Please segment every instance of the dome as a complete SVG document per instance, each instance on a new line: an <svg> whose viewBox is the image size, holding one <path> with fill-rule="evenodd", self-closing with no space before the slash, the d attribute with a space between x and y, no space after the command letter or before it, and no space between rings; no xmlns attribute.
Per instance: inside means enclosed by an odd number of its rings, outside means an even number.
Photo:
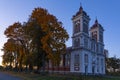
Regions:
<svg viewBox="0 0 120 80"><path fill-rule="evenodd" d="M101 24L99 24L97 19L96 19L94 24L93 25L90 29L101 28L104 32L103 26L102 28Z"/></svg>
<svg viewBox="0 0 120 80"><path fill-rule="evenodd" d="M81 5L78 12L77 11L75 15L73 15L73 18L81 14L82 14L89 17L85 11L83 9Z"/></svg>

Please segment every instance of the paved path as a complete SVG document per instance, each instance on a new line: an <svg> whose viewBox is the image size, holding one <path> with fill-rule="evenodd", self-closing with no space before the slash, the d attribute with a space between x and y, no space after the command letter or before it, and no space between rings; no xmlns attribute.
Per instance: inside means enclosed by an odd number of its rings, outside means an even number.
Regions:
<svg viewBox="0 0 120 80"><path fill-rule="evenodd" d="M0 80L23 80L17 77L11 76L11 75L0 72Z"/></svg>

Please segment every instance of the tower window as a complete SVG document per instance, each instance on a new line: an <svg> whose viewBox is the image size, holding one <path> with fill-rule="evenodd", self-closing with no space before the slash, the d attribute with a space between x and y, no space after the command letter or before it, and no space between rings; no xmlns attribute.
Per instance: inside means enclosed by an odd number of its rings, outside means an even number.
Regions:
<svg viewBox="0 0 120 80"><path fill-rule="evenodd" d="M88 46L88 41L85 37L84 41L84 45L86 49Z"/></svg>
<svg viewBox="0 0 120 80"><path fill-rule="evenodd" d="M100 36L100 41L103 42L103 37L101 33Z"/></svg>
<svg viewBox="0 0 120 80"><path fill-rule="evenodd" d="M80 39L78 38L79 39L75 39L74 42L74 47L79 47L80 43Z"/></svg>
<svg viewBox="0 0 120 80"><path fill-rule="evenodd" d="M87 23L83 23L83 32L87 33L88 35L88 27Z"/></svg>
<svg viewBox="0 0 120 80"><path fill-rule="evenodd" d="M80 32L80 20L79 20L75 22L74 25L74 33L76 33Z"/></svg>
<svg viewBox="0 0 120 80"><path fill-rule="evenodd" d="M92 38L96 40L97 42L97 31L93 31L95 32L92 32Z"/></svg>

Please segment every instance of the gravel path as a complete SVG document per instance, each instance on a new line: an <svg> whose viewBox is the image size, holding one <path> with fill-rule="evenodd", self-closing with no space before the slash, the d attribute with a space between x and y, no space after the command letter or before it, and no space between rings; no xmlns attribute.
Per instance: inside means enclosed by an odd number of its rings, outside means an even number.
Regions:
<svg viewBox="0 0 120 80"><path fill-rule="evenodd" d="M12 76L11 75L0 72L0 80L23 80L19 78L18 77Z"/></svg>

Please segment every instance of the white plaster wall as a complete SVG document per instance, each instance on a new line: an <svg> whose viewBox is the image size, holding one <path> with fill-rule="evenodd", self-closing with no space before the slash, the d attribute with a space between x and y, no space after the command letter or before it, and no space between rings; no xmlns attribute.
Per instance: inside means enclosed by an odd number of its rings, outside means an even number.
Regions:
<svg viewBox="0 0 120 80"><path fill-rule="evenodd" d="M89 55L88 62L88 73L92 73L92 56L90 52L88 52L88 57Z"/></svg>
<svg viewBox="0 0 120 80"><path fill-rule="evenodd" d="M79 70L77 71L74 70L74 58L75 54L79 54L79 63L81 66L80 62L81 64L80 59L81 61L81 57L80 52L81 54L80 50L75 50L77 51L72 51L71 54L71 59L70 68L70 72L76 72L80 73L80 69L81 67L79 65Z"/></svg>

